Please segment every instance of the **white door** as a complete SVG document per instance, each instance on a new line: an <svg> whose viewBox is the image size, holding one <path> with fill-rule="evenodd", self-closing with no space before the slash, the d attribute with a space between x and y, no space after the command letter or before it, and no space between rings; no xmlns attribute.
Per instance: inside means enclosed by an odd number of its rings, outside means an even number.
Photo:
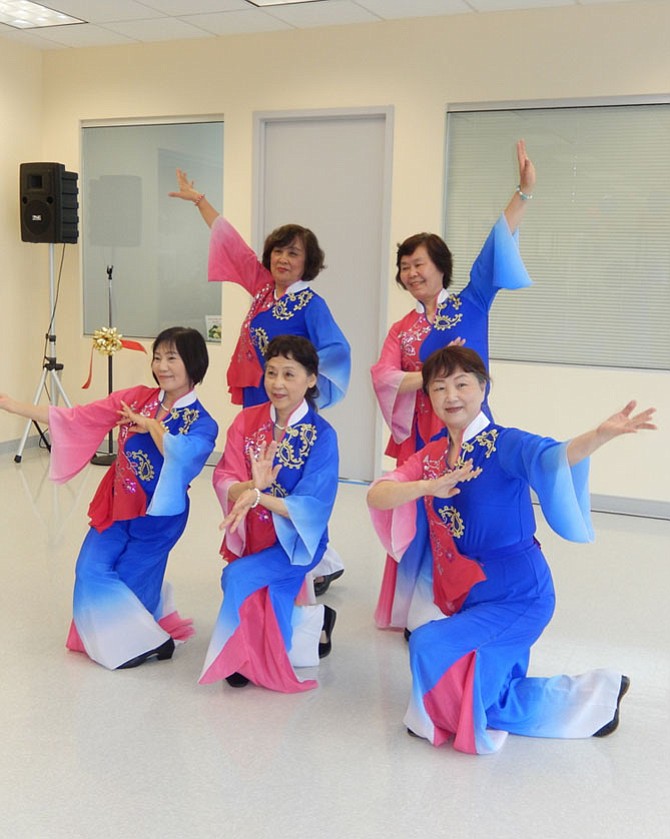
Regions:
<svg viewBox="0 0 670 839"><path fill-rule="evenodd" d="M388 285L388 224L390 139L386 112L306 115L257 115L257 212L255 243L259 251L266 234L283 223L298 223L313 230L325 254L326 268L314 282L314 289L325 298L335 318L352 346L352 378L347 397L338 405L323 412L326 419L338 430L341 477L366 481L374 478L380 427L369 371L380 350L381 313Z"/></svg>

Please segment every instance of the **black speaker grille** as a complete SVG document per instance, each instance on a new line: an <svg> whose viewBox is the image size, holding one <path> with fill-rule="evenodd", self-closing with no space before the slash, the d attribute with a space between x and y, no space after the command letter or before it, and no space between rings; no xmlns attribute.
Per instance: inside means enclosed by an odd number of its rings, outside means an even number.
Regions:
<svg viewBox="0 0 670 839"><path fill-rule="evenodd" d="M76 243L78 239L78 196L77 173L66 171L63 164L48 162L20 164L20 204L21 236L23 241L32 242L53 242Z"/></svg>

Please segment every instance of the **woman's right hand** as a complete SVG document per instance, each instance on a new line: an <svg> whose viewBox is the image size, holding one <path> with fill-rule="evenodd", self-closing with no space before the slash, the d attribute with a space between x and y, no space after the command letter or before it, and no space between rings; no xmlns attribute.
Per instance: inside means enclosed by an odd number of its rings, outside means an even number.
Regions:
<svg viewBox="0 0 670 839"><path fill-rule="evenodd" d="M431 479L429 491L425 494L435 497L442 498L450 498L460 493L460 489L456 485L459 483L469 481L478 477L482 471L481 467L473 468L473 461L469 460L462 466L446 472L438 478Z"/></svg>
<svg viewBox="0 0 670 839"><path fill-rule="evenodd" d="M14 400L9 395L4 393L0 393L0 409L4 410L10 413L14 413L13 408Z"/></svg>
<svg viewBox="0 0 670 839"><path fill-rule="evenodd" d="M177 182L178 186L178 191L168 192L169 197L179 198L183 200L194 202L198 199L201 194L194 186L194 182L188 179L186 172L180 169L176 169Z"/></svg>
<svg viewBox="0 0 670 839"><path fill-rule="evenodd" d="M233 534L244 521L248 512L251 510L257 501L258 495L255 489L248 489L241 494L236 501L228 514L223 520L219 526L219 530L223 531L226 530Z"/></svg>
<svg viewBox="0 0 670 839"><path fill-rule="evenodd" d="M38 423L48 424L49 412L49 406L43 405L36 405L19 401L5 393L0 393L0 409L12 414L18 415L32 420Z"/></svg>

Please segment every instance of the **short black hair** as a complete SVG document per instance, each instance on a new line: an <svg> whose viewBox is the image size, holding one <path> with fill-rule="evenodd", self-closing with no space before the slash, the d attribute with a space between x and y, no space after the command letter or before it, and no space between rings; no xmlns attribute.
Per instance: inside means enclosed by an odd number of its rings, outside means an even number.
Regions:
<svg viewBox="0 0 670 839"><path fill-rule="evenodd" d="M177 351L185 367L191 381L194 385L202 382L209 365L209 358L206 343L202 335L198 330L187 327L176 326L162 330L152 343L152 355L160 345L173 346Z"/></svg>
<svg viewBox="0 0 670 839"><path fill-rule="evenodd" d="M410 256L421 246L425 247L429 257L434 264L443 275L442 284L445 289L451 284L452 278L453 260L452 255L447 245L437 234L422 232L409 237L397 246L396 267L397 267L396 282L402 288L407 290L400 277L400 264L403 257Z"/></svg>
<svg viewBox="0 0 670 839"><path fill-rule="evenodd" d="M461 370L466 373L472 373L482 385L490 383L490 376L482 359L477 352L469 348L454 345L444 347L433 352L425 361L422 368L422 379L424 392L428 393L428 387L434 379L451 376L455 370Z"/></svg>
<svg viewBox="0 0 670 839"><path fill-rule="evenodd" d="M270 259L273 249L277 247L282 248L291 244L296 238L300 240L305 250L305 265L302 280L308 282L313 280L325 266L324 262L325 256L319 245L317 238L311 230L296 224L287 224L277 228L270 233L265 241L262 258L262 263L266 269L270 271Z"/></svg>
<svg viewBox="0 0 670 839"><path fill-rule="evenodd" d="M292 359L304 367L308 374L312 374L318 377L319 361L317 350L309 340L301 336L287 334L277 336L269 342L264 353L266 362L271 359L279 356ZM313 408L319 395L319 388L315 385L307 390L305 397Z"/></svg>

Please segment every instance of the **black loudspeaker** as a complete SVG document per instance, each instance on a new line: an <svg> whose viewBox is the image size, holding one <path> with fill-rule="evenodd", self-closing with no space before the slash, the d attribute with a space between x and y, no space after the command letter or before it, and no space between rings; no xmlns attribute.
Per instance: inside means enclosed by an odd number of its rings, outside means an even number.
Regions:
<svg viewBox="0 0 670 839"><path fill-rule="evenodd" d="M50 162L37 162L20 164L20 203L21 235L22 241L37 243L76 243L78 239L78 198L77 173L66 171L63 164Z"/></svg>

